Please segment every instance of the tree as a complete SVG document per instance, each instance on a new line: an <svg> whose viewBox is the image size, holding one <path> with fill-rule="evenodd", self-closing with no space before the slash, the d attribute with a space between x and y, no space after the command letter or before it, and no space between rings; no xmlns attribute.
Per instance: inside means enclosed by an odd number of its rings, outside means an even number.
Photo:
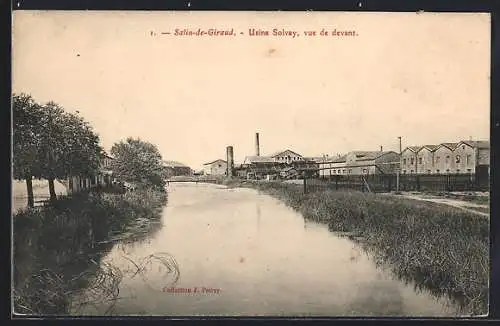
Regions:
<svg viewBox="0 0 500 326"><path fill-rule="evenodd" d="M165 184L164 175L165 171L162 162L162 157L156 146L148 142L142 140L138 138L136 139L130 137L123 141L115 143L111 149L111 154L114 158L112 165L113 173L120 179L127 182L135 183L141 186L148 187L153 187L163 191Z"/></svg>
<svg viewBox="0 0 500 326"><path fill-rule="evenodd" d="M14 179L19 180L26 180L28 199L28 207L34 207L34 200L32 184L32 179L34 175L40 175L41 170L37 160L39 150L42 127L39 122L44 113L40 105L38 105L30 95L24 94L14 94L12 103L13 123L13 157L12 166Z"/></svg>
<svg viewBox="0 0 500 326"><path fill-rule="evenodd" d="M64 179L71 175L90 177L95 175L99 166L100 153L102 149L99 145L99 138L90 125L81 117L76 114L66 112L63 108L52 101L42 106L36 103L30 95L23 94L13 95L13 177L18 180L26 180L28 195L28 206L33 207L34 202L33 198L32 179L34 177L47 179L49 183L50 200L56 200L54 180L58 178Z"/></svg>
<svg viewBox="0 0 500 326"><path fill-rule="evenodd" d="M45 112L40 122L44 127L41 136L41 141L38 159L41 166L39 177L47 179L49 183L50 200L56 200L56 195L54 185L54 180L59 178L64 179L74 175L85 177L90 177L95 175L99 166L99 159L102 149L99 145L99 137L93 131L91 126L78 115L71 113L65 112L64 109L54 102L50 102L43 106Z"/></svg>

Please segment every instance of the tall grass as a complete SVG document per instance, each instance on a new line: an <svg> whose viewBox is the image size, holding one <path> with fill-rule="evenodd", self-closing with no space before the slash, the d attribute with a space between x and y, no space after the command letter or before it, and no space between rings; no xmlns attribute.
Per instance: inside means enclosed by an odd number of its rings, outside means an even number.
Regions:
<svg viewBox="0 0 500 326"><path fill-rule="evenodd" d="M99 264L100 259L113 245L111 241L115 235L127 232L132 236L131 230L138 229L144 233L148 228L149 224L142 221L158 221L160 217L159 211L166 203L166 194L148 189L122 195L103 193L99 194L85 193L64 197L49 205L39 208L22 210L13 216L14 228L14 312L26 314L66 314L70 306L72 294L84 287L94 286L107 296L116 294L118 283L122 276L115 269Z"/></svg>
<svg viewBox="0 0 500 326"><path fill-rule="evenodd" d="M488 310L489 254L489 219L456 208L391 196L353 191L338 191L328 190L304 194L301 186L272 182L243 182L233 181L226 184L233 186L240 185L253 187L266 192L282 200L296 210L302 213L305 218L328 224L330 230L350 232L361 238L362 244L377 262L390 267L398 277L421 288L426 288L436 295L446 295L454 300L459 306L464 314L485 314Z"/></svg>

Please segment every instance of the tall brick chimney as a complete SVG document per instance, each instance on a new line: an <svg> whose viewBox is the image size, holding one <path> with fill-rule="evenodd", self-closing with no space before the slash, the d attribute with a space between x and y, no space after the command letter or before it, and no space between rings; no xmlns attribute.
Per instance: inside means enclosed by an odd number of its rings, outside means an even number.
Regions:
<svg viewBox="0 0 500 326"><path fill-rule="evenodd" d="M257 132L255 136L255 142L256 156L260 156L260 148L259 137L259 133Z"/></svg>
<svg viewBox="0 0 500 326"><path fill-rule="evenodd" d="M227 170L226 174L229 178L233 176L234 166L234 159L233 146L227 146L227 150L226 148L227 154Z"/></svg>

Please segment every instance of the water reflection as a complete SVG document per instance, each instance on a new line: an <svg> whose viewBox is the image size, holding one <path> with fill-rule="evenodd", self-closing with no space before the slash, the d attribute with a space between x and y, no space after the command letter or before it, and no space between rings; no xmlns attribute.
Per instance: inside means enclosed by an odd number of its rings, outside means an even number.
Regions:
<svg viewBox="0 0 500 326"><path fill-rule="evenodd" d="M119 315L141 314L154 315L228 315L365 316L383 315L414 316L445 316L455 314L447 306L425 293L416 293L413 288L397 280L375 264L361 248L351 240L334 235L323 225L304 220L300 215L273 198L249 189L229 189L213 185L184 183L170 185L169 204L163 212L163 226L146 242L115 246L103 261L124 271L131 268L131 262L140 267L140 261L159 252L167 252L175 259L181 275L174 286L182 292L167 292L162 289L171 285L171 275L156 262L147 271L147 279L125 275L120 285L120 300L115 305L111 313ZM91 314L103 314L102 308L85 312ZM195 289L213 289L197 293Z"/></svg>

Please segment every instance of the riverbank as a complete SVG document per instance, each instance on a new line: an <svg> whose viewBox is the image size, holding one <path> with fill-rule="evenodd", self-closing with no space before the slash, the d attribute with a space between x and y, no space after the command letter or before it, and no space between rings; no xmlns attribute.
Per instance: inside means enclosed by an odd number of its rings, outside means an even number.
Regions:
<svg viewBox="0 0 500 326"><path fill-rule="evenodd" d="M103 270L99 265L100 258L112 247L115 240L127 237L139 238L153 231L160 218L161 209L166 205L167 194L150 190L141 190L124 194L94 193L85 193L61 198L50 206L21 210L13 216L14 236L14 291L13 296L15 312L23 314L66 314L70 308L72 296L84 288L88 289L90 284L103 293L107 300L114 295L121 276L112 269ZM94 301L85 304L95 304Z"/></svg>
<svg viewBox="0 0 500 326"><path fill-rule="evenodd" d="M283 201L289 206L302 213L305 218L328 224L330 231L347 232L355 241L359 241L378 263L391 269L399 278L426 289L438 296L446 295L455 301L460 307L463 314L486 314L488 310L489 254L489 219L457 208L399 197L353 191L338 191L328 190L304 194L301 186L276 182L256 182L235 180L220 182L230 187L249 187L263 191Z"/></svg>

